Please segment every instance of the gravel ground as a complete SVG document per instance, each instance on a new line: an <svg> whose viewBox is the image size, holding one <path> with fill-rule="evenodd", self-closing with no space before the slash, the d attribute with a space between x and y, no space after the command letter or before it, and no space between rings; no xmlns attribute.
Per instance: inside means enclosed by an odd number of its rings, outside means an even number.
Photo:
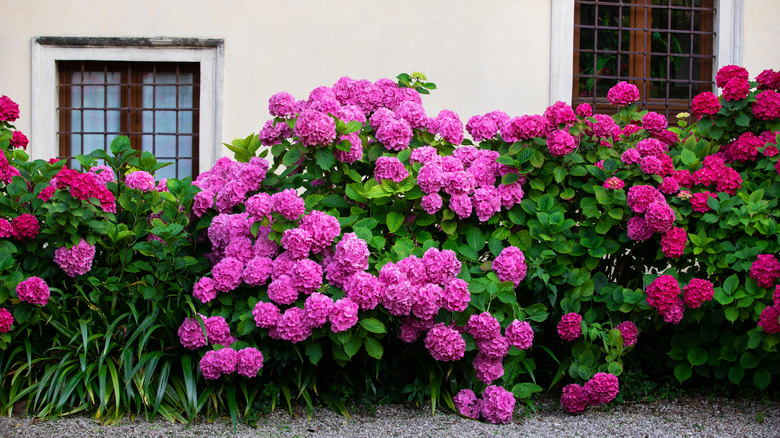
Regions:
<svg viewBox="0 0 780 438"><path fill-rule="evenodd" d="M87 416L76 416L53 420L36 420L32 418L0 418L0 437L120 437L198 437L294 437L472 437L501 436L524 437L772 437L780 437L780 402L761 402L750 400L735 400L720 398L689 397L648 403L614 405L596 409L590 408L584 415L575 416L567 415L552 402L540 403L539 413L526 416L518 415L510 425L494 425L481 423L442 411L433 416L427 410L398 405L378 406L374 415L354 412L350 420L325 409L317 409L309 420L303 411L292 418L286 412L278 411L262 418L254 428L240 423L235 434L228 418L212 423L200 423L189 426L169 423L159 419L153 422L127 420L113 426L105 426Z"/></svg>

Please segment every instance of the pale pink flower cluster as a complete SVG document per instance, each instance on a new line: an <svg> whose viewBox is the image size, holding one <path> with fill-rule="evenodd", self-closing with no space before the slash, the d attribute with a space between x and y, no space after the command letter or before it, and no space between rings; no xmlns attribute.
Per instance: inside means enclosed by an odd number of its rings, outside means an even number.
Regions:
<svg viewBox="0 0 780 438"><path fill-rule="evenodd" d="M55 250L54 261L65 273L71 277L75 277L87 273L91 269L96 250L94 246L81 239L79 243L70 248L66 247L61 247Z"/></svg>
<svg viewBox="0 0 780 438"><path fill-rule="evenodd" d="M129 188L147 192L155 190L156 184L154 177L149 173L145 171L136 171L131 173L125 177L125 183Z"/></svg>

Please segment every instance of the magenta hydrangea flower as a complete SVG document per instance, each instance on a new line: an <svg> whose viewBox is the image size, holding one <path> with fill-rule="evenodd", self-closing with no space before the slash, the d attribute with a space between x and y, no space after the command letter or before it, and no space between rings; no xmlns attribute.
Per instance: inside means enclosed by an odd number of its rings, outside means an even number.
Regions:
<svg viewBox="0 0 780 438"><path fill-rule="evenodd" d="M500 254L496 257L491 266L500 281L512 281L516 288L525 277L527 272L527 266L523 252L519 248L512 246L503 249Z"/></svg>
<svg viewBox="0 0 780 438"><path fill-rule="evenodd" d="M0 333L5 333L9 332L14 321L13 315L5 308L0 308Z"/></svg>
<svg viewBox="0 0 780 438"><path fill-rule="evenodd" d="M341 228L337 218L318 210L313 210L302 218L299 224L299 228L308 232L312 239L312 244L311 251L316 254L321 252L325 249L331 247L335 239L341 232Z"/></svg>
<svg viewBox="0 0 780 438"><path fill-rule="evenodd" d="M312 328L308 325L304 310L298 307L291 307L282 314L277 321L276 332L280 339L289 341L293 343L298 343L308 338L312 333Z"/></svg>
<svg viewBox="0 0 780 438"><path fill-rule="evenodd" d="M471 199L468 195L464 194L459 194L455 195L452 195L450 199L449 208L454 212L455 212L460 219L465 219L471 215L473 206L472 205Z"/></svg>
<svg viewBox="0 0 780 438"><path fill-rule="evenodd" d="M584 412L589 403L587 393L583 387L577 384L569 384L562 389L561 405L569 414L578 414Z"/></svg>
<svg viewBox="0 0 780 438"><path fill-rule="evenodd" d="M199 362L199 366L202 374L206 379L211 380L215 380L221 377L220 365L217 359L217 351L211 350L206 352Z"/></svg>
<svg viewBox="0 0 780 438"><path fill-rule="evenodd" d="M519 180L515 182L507 185L501 183L498 187L498 191L502 204L505 209L511 209L514 205L518 204L522 201L524 194L521 184Z"/></svg>
<svg viewBox="0 0 780 438"><path fill-rule="evenodd" d="M731 80L736 78L741 79L746 81L749 79L749 75L748 71L744 68L740 66L734 65L726 65L719 69L716 75L716 84L718 88L722 88L726 86L727 82Z"/></svg>
<svg viewBox="0 0 780 438"><path fill-rule="evenodd" d="M605 182L603 186L608 189L618 190L623 189L625 185L624 181L617 177L609 177Z"/></svg>
<svg viewBox="0 0 780 438"><path fill-rule="evenodd" d="M595 406L608 403L616 397L619 391L619 382L617 376L607 373L600 372L583 385L583 388L587 395L589 404Z"/></svg>
<svg viewBox="0 0 780 438"><path fill-rule="evenodd" d="M202 277L194 284L193 289L193 296L199 300L203 303L206 303L216 298L217 292L214 286L215 284L212 278L206 277Z"/></svg>
<svg viewBox="0 0 780 438"><path fill-rule="evenodd" d="M707 91L699 94L693 98L691 105L691 111L693 115L697 120L701 118L702 115L712 115L717 114L721 107L718 97L711 92Z"/></svg>
<svg viewBox="0 0 780 438"><path fill-rule="evenodd" d="M771 287L780 276L780 264L773 254L759 254L756 260L752 263L749 276L754 279L760 287Z"/></svg>
<svg viewBox="0 0 780 438"><path fill-rule="evenodd" d="M348 277L344 284L344 289L348 297L358 305L360 309L367 310L374 309L379 303L382 297L383 291L382 285L377 277L366 272L360 271Z"/></svg>
<svg viewBox="0 0 780 438"><path fill-rule="evenodd" d="M773 296L773 304L776 305L780 306L780 285L775 286L775 290Z"/></svg>
<svg viewBox="0 0 780 438"><path fill-rule="evenodd" d="M459 332L447 326L443 323L437 323L428 332L424 342L425 346L429 351L434 359L438 361L456 361L462 359L465 353L466 344L463 338Z"/></svg>
<svg viewBox="0 0 780 438"><path fill-rule="evenodd" d="M453 402L455 407L460 414L473 419L479 419L480 413L480 402L472 390L468 389L461 389L453 398Z"/></svg>
<svg viewBox="0 0 780 438"><path fill-rule="evenodd" d="M275 117L289 118L293 118L297 115L298 109L298 104L294 97L288 93L284 92L279 92L270 97L268 106L270 114Z"/></svg>
<svg viewBox="0 0 780 438"><path fill-rule="evenodd" d="M561 320L558 325L557 328L558 333L561 338L568 341L573 341L582 335L581 326L582 316L576 313L572 312L562 316Z"/></svg>
<svg viewBox="0 0 780 438"><path fill-rule="evenodd" d="M479 221L482 222L489 220L492 216L500 211L501 207L501 198L500 194L496 188L491 186L478 188L473 195L472 204L476 212Z"/></svg>
<svg viewBox="0 0 780 438"><path fill-rule="evenodd" d="M0 121L10 122L14 122L18 118L20 113L18 104L6 96L0 96Z"/></svg>
<svg viewBox="0 0 780 438"><path fill-rule="evenodd" d="M515 318L505 330L505 337L509 344L513 345L519 349L524 350L530 348L533 342L534 333L529 322L516 320Z"/></svg>
<svg viewBox="0 0 780 438"><path fill-rule="evenodd" d="M13 227L6 219L0 218L0 238L7 238L13 236L14 232L14 228Z"/></svg>
<svg viewBox="0 0 780 438"><path fill-rule="evenodd" d="M292 278L288 275L280 275L280 276L272 280L268 287L267 293L269 298L276 303L284 305L292 304L298 297L298 290L294 287Z"/></svg>
<svg viewBox="0 0 780 438"><path fill-rule="evenodd" d="M636 185L629 188L627 195L627 204L635 213L644 213L652 203L657 201L665 203L665 199L662 193L653 187L648 185Z"/></svg>
<svg viewBox="0 0 780 438"><path fill-rule="evenodd" d="M336 139L336 127L335 120L326 113L313 109L304 109L301 113L296 122L294 131L304 146L312 147L329 145Z"/></svg>
<svg viewBox="0 0 780 438"><path fill-rule="evenodd" d="M131 173L125 177L125 183L129 188L147 192L155 190L156 184L154 177L149 173L145 171L136 171Z"/></svg>
<svg viewBox="0 0 780 438"><path fill-rule="evenodd" d="M13 237L18 240L23 241L36 237L40 230L40 225L37 219L33 214L24 213L11 220L10 224L13 229ZM4 158L4 154L1 154Z"/></svg>
<svg viewBox="0 0 780 438"><path fill-rule="evenodd" d="M249 260L244 268L242 277L245 283L251 286L257 286L266 282L271 275L272 265L273 261L269 258L265 257L255 257Z"/></svg>
<svg viewBox="0 0 780 438"><path fill-rule="evenodd" d="M406 316L402 321L399 328L400 328L399 338L406 343L410 343L416 341L421 333L432 328L434 324L434 319L424 320L420 320L411 316Z"/></svg>
<svg viewBox="0 0 780 438"><path fill-rule="evenodd" d="M408 280L415 285L422 285L428 282L428 277L426 269L426 265L423 259L419 258L414 255L409 255L396 264L397 268L406 275Z"/></svg>
<svg viewBox="0 0 780 438"><path fill-rule="evenodd" d="M32 276L19 283L16 287L17 296L20 301L30 303L30 304L44 306L47 302L50 296L50 291L46 282L38 276Z"/></svg>
<svg viewBox="0 0 780 438"><path fill-rule="evenodd" d="M744 99L748 96L750 89L750 85L747 79L735 78L728 81L723 88L722 94L723 98L727 101L732 101Z"/></svg>
<svg viewBox="0 0 780 438"><path fill-rule="evenodd" d="M445 284L457 276L461 269L462 264L452 250L439 250L435 248L428 248L422 258L429 282L441 285Z"/></svg>
<svg viewBox="0 0 780 438"><path fill-rule="evenodd" d="M302 259L308 256L313 242L311 235L305 230L298 228L284 230L280 243L282 247L289 252L289 253L295 260Z"/></svg>
<svg viewBox="0 0 780 438"><path fill-rule="evenodd" d="M412 127L404 118L397 118L391 111L381 122L375 133L377 140L384 145L387 150L399 151L408 148L413 135Z"/></svg>
<svg viewBox="0 0 780 438"><path fill-rule="evenodd" d="M273 328L277 325L278 320L281 315L280 310L275 304L261 301L256 304L252 311L253 317L257 327L266 328Z"/></svg>
<svg viewBox="0 0 780 438"><path fill-rule="evenodd" d="M256 377L263 365L264 359L262 352L255 348L251 347L248 347L237 351L237 360L236 371L238 374L249 378Z"/></svg>
<svg viewBox="0 0 780 438"><path fill-rule="evenodd" d="M614 327L619 330L623 339L623 346L628 347L636 344L638 335L638 330L635 324L631 321L625 321Z"/></svg>
<svg viewBox="0 0 780 438"><path fill-rule="evenodd" d="M662 250L665 256L673 258L679 258L684 252L687 240L687 233L684 229L677 227L673 227L664 234L661 239L661 244Z"/></svg>
<svg viewBox="0 0 780 438"><path fill-rule="evenodd" d="M207 341L202 328L201 328L199 320L204 320L203 315L197 314L196 317L187 317L179 328L177 332L181 343L185 348L194 349L207 345Z"/></svg>
<svg viewBox="0 0 780 438"><path fill-rule="evenodd" d="M486 139L492 139L498 132L499 128L495 121L490 118L485 116L475 115L469 119L466 125L466 130L476 142L480 142Z"/></svg>
<svg viewBox="0 0 780 438"><path fill-rule="evenodd" d="M337 333L345 331L357 324L358 320L358 312L359 308L358 304L353 301L349 298L345 297L336 301L333 306L330 313L329 318L333 332Z"/></svg>
<svg viewBox="0 0 780 438"><path fill-rule="evenodd" d="M287 219L292 220L299 219L305 210L305 202L294 189L286 189L272 195L273 211L278 213Z"/></svg>
<svg viewBox="0 0 780 438"><path fill-rule="evenodd" d="M233 290L241 284L244 266L238 259L230 257L226 257L216 264L212 269L212 275L214 282L214 288L221 292L228 292Z"/></svg>
<svg viewBox="0 0 780 438"><path fill-rule="evenodd" d="M597 121L593 122L589 120L586 121L586 125L590 128L594 137L607 139L612 137L616 129L620 129L619 127L611 116L604 114L596 114L592 117Z"/></svg>
<svg viewBox="0 0 780 438"><path fill-rule="evenodd" d="M464 136L464 127L457 113L447 110L442 110L437 117L438 133L441 135L442 139L455 145L459 145L462 143Z"/></svg>
<svg viewBox="0 0 780 438"><path fill-rule="evenodd" d="M328 321L329 315L334 305L333 300L329 297L320 293L313 293L305 300L304 305L305 320L308 325L313 328L323 327Z"/></svg>
<svg viewBox="0 0 780 438"><path fill-rule="evenodd" d="M771 90L767 90L760 93L756 96L756 100L752 108L754 117L763 120L772 120L780 117L780 93Z"/></svg>
<svg viewBox="0 0 780 438"><path fill-rule="evenodd" d="M209 343L228 346L237 340L231 335L229 326L224 318L220 316L215 316L213 317L205 318L204 322Z"/></svg>
<svg viewBox="0 0 780 438"><path fill-rule="evenodd" d="M488 357L495 358L502 358L507 355L510 345L506 338L499 333L495 336L489 338L476 340L476 342L479 352Z"/></svg>
<svg viewBox="0 0 780 438"><path fill-rule="evenodd" d="M697 308L705 302L713 299L714 295L713 285L710 281L702 279L694 278L683 289L683 296L685 305L691 308Z"/></svg>
<svg viewBox="0 0 780 438"><path fill-rule="evenodd" d="M54 261L65 273L71 277L75 277L87 273L91 269L96 250L94 246L81 239L79 243L70 248L64 247L58 248L55 252Z"/></svg>
<svg viewBox="0 0 780 438"><path fill-rule="evenodd" d="M574 151L577 147L577 143L574 137L566 130L556 130L547 138L547 146L551 155L555 157L562 157Z"/></svg>
<svg viewBox="0 0 780 438"><path fill-rule="evenodd" d="M665 233L671 229L675 220L675 214L671 207L665 202L656 201L649 205L645 214L645 220L647 225L652 231L660 233Z"/></svg>
<svg viewBox="0 0 780 438"><path fill-rule="evenodd" d="M578 105L575 111L576 114L581 117L584 118L592 116L593 112L592 108L589 104L585 103Z"/></svg>
<svg viewBox="0 0 780 438"><path fill-rule="evenodd" d="M780 315L780 305L776 304L772 306L768 306L761 312L758 323L758 326L761 327L764 332L768 334L772 334L780 332L780 322L778 322Z"/></svg>
<svg viewBox="0 0 780 438"><path fill-rule="evenodd" d="M483 398L480 404L480 413L483 419L491 423L498 424L506 424L512 421L514 409L516 401L513 394L500 386L490 385L482 393Z"/></svg>
<svg viewBox="0 0 780 438"><path fill-rule="evenodd" d="M466 329L477 341L491 339L489 338L500 336L500 324L496 318L488 312L484 312L479 314L474 314L470 316Z"/></svg>
<svg viewBox="0 0 780 438"><path fill-rule="evenodd" d="M623 152L621 156L621 161L626 164L629 165L641 162L641 153L635 148L630 148Z"/></svg>
<svg viewBox="0 0 780 438"><path fill-rule="evenodd" d="M553 128L557 128L563 125L569 126L576 121L576 117L573 108L563 101L557 101L556 103L548 107L543 114Z"/></svg>
<svg viewBox="0 0 780 438"><path fill-rule="evenodd" d="M271 195L264 193L258 193L247 199L245 204L246 212L257 219L261 219L270 216L273 205Z"/></svg>
<svg viewBox="0 0 780 438"><path fill-rule="evenodd" d="M475 370L477 378L484 383L488 385L505 374L501 358L497 358L489 357L480 352L475 357L472 362L472 364Z"/></svg>
<svg viewBox="0 0 780 438"><path fill-rule="evenodd" d="M636 102L640 99L640 95L638 87L635 85L625 81L621 81L611 88L608 91L607 97L610 103L614 105L623 106Z"/></svg>
<svg viewBox="0 0 780 438"><path fill-rule="evenodd" d="M712 193L708 191L703 191L705 192L694 193L690 199L693 210L704 213L710 210L707 202L710 197L717 198L716 194Z"/></svg>
<svg viewBox="0 0 780 438"><path fill-rule="evenodd" d="M468 289L468 283L462 279L454 278L445 286L442 297L442 307L448 311L455 312L463 311L467 308L470 301L470 293Z"/></svg>
<svg viewBox="0 0 780 438"><path fill-rule="evenodd" d="M310 259L302 259L295 262L293 268L292 283L299 291L307 294L319 289L322 285L323 270L321 265Z"/></svg>
<svg viewBox="0 0 780 438"><path fill-rule="evenodd" d="M441 197L438 193L433 193L425 195L421 199L421 206L427 213L432 215L439 211L443 205L443 201Z"/></svg>
<svg viewBox="0 0 780 438"><path fill-rule="evenodd" d="M391 156L383 156L377 158L375 165L375 179L380 182L387 179L397 183L406 178L409 174L407 170L397 157Z"/></svg>
<svg viewBox="0 0 780 438"><path fill-rule="evenodd" d="M412 296L413 302L412 309L412 313L419 318L424 320L433 318L441 307L441 302L443 294L443 290L439 285L428 283L418 287L416 291Z"/></svg>
<svg viewBox="0 0 780 438"><path fill-rule="evenodd" d="M682 313L684 309L684 303L680 296L680 287L674 277L670 275L661 275L654 280L646 289L648 304L656 309L664 318L668 322L677 323L682 317Z"/></svg>
<svg viewBox="0 0 780 438"><path fill-rule="evenodd" d="M644 115L642 119L642 126L644 129L653 133L660 132L668 128L668 122L665 116L661 114L654 112L650 111Z"/></svg>
<svg viewBox="0 0 780 438"><path fill-rule="evenodd" d="M212 362L217 370L223 375L228 375L236 372L238 363L238 352L230 348L222 348L224 349L217 350Z"/></svg>

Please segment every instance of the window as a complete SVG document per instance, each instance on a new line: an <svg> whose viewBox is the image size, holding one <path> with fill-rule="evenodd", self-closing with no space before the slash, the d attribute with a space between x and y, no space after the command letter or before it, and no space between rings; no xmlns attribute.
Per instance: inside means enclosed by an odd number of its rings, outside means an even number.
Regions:
<svg viewBox="0 0 780 438"><path fill-rule="evenodd" d="M641 96L640 107L663 113L668 117L688 109L691 99L699 93L712 90L714 50L714 0L575 0L574 13L574 50L572 104L589 103L597 111L613 111L606 98L607 90L623 79L637 85Z"/></svg>
<svg viewBox="0 0 780 438"><path fill-rule="evenodd" d="M128 135L134 148L152 152L162 161L177 162L158 171L157 178L194 176L212 167L222 153L221 114L224 41L219 39L167 38L34 37L32 43L32 110L31 145L27 148L31 158L47 160L52 157L70 157L108 146L113 138L119 135Z"/></svg>
<svg viewBox="0 0 780 438"><path fill-rule="evenodd" d="M198 112L200 71L198 63L62 61L57 63L59 79L59 132L59 158L71 158L79 154L87 154L96 149L107 149L113 139L120 135L128 135L134 149L152 152L160 162L174 163L156 172L157 179L193 177L198 174Z"/></svg>

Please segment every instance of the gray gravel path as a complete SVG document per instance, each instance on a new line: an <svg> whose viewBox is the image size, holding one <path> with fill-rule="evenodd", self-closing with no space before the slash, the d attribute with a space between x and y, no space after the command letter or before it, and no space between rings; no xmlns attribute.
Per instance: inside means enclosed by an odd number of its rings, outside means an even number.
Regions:
<svg viewBox="0 0 780 438"><path fill-rule="evenodd" d="M510 425L494 425L481 423L442 411L433 416L426 410L397 405L378 406L374 415L354 412L350 420L325 409L317 409L309 420L303 411L292 418L286 412L278 411L262 418L255 428L240 424L234 436L229 419L222 419L213 423L198 423L189 427L160 420L152 422L126 420L115 426L104 426L88 417L78 416L55 420L35 420L31 418L0 418L0 436L9 437L148 437L259 437L444 437L589 437L780 437L780 402L763 402L752 400L735 400L719 398L689 397L648 403L614 405L595 409L590 408L585 414L577 416L567 415L551 402L540 404L539 413L526 416L518 415Z"/></svg>

